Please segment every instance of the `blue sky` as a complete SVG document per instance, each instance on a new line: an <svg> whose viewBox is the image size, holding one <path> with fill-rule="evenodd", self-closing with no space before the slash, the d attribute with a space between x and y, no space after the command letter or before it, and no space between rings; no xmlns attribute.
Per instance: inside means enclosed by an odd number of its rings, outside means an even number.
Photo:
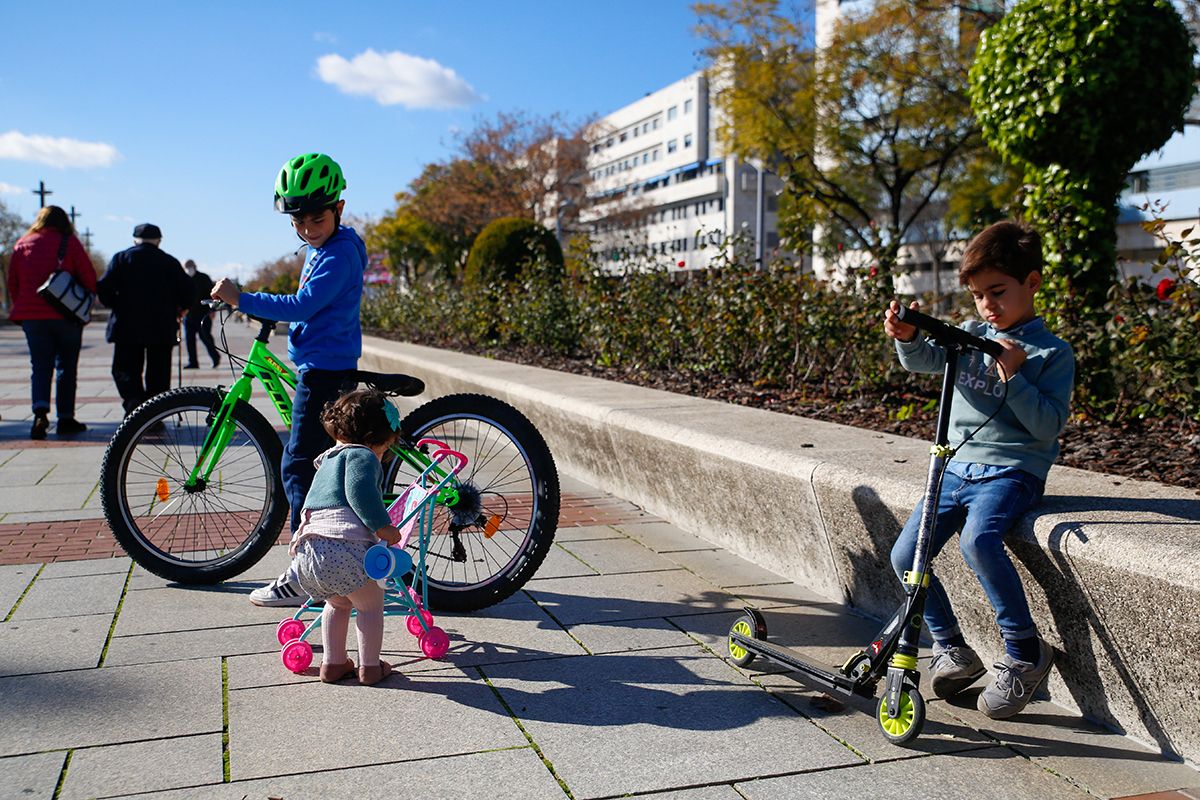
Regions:
<svg viewBox="0 0 1200 800"><path fill-rule="evenodd" d="M39 207L32 190L44 179L53 203L79 212L77 226L92 231L92 245L107 256L130 245L135 223L151 220L164 230L163 248L180 259L193 258L211 275L248 274L258 264L292 251L300 243L271 205L274 177L283 160L297 153L324 150L341 162L348 178L347 211L379 217L426 163L446 158L455 133L502 111L561 112L572 118L609 112L702 67L690 0L504 0L500 2L245 2L55 2L51 18L44 3L4 2L4 42L0 56L0 201L29 220Z"/></svg>

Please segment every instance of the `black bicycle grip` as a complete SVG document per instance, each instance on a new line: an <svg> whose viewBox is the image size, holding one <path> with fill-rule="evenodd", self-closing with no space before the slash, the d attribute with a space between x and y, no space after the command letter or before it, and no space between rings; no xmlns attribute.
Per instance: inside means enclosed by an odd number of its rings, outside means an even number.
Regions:
<svg viewBox="0 0 1200 800"><path fill-rule="evenodd" d="M233 307L223 301L214 299L202 299L200 304L214 311L226 309L232 310Z"/></svg>
<svg viewBox="0 0 1200 800"><path fill-rule="evenodd" d="M953 344L963 347L978 350L998 359L1005 349L997 341L973 335L960 328L952 326L940 320L910 308L901 307L896 316L900 321L925 331L931 338L944 344Z"/></svg>

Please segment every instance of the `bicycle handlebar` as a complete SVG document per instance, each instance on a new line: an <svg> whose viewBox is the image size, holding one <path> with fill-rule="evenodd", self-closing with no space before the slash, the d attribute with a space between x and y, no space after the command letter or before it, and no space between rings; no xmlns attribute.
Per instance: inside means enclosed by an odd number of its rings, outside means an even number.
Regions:
<svg viewBox="0 0 1200 800"><path fill-rule="evenodd" d="M971 334L960 328L955 327L935 318L910 308L901 307L896 316L902 322L916 327L924 331L933 339L943 344L952 344L960 347L978 350L998 359L1005 350L996 340L988 339Z"/></svg>

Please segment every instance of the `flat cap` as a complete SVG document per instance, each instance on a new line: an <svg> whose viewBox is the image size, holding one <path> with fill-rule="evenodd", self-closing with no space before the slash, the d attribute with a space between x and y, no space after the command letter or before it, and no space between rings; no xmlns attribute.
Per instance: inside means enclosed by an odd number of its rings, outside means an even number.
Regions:
<svg viewBox="0 0 1200 800"><path fill-rule="evenodd" d="M144 239L162 239L162 233L158 226L150 223L142 223L135 227L133 233L133 238Z"/></svg>

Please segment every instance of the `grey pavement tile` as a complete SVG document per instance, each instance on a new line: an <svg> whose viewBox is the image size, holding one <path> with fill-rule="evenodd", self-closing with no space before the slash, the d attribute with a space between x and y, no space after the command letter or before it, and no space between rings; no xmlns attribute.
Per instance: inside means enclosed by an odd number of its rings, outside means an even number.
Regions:
<svg viewBox="0 0 1200 800"><path fill-rule="evenodd" d="M46 578L40 575L13 615L12 620L53 619L102 613L112 614L116 609L125 585L126 575L120 572L57 578Z"/></svg>
<svg viewBox="0 0 1200 800"><path fill-rule="evenodd" d="M725 550L678 551L665 554L667 558L721 587L740 586L751 584L777 583L785 579L776 574Z"/></svg>
<svg viewBox="0 0 1200 800"><path fill-rule="evenodd" d="M1041 769L1004 748L994 747L957 753L866 765L845 769L806 773L737 783L735 787L749 800L789 800L874 797L880 794L881 787L893 794L915 793L925 800L1083 800L1092 796L1064 780Z"/></svg>
<svg viewBox="0 0 1200 800"><path fill-rule="evenodd" d="M77 616L61 619L16 620L0 624L0 676L32 674L36 673L93 668L98 664L112 621L111 613L89 616Z"/></svg>
<svg viewBox="0 0 1200 800"><path fill-rule="evenodd" d="M280 613L280 620L263 624L131 635L127 636L114 635L109 645L105 660L106 667L224 657L249 654L277 653L279 649L275 632L276 626L283 617Z"/></svg>
<svg viewBox="0 0 1200 800"><path fill-rule="evenodd" d="M653 618L592 624L573 625L569 628L570 634L580 641L592 654L620 653L676 647L694 647L696 642L669 621L659 618Z"/></svg>
<svg viewBox="0 0 1200 800"><path fill-rule="evenodd" d="M252 589L272 580L281 574L290 563L286 545L278 545L271 548L265 557L241 574L218 585L227 591L238 592L247 596ZM152 574L141 566L136 566L129 587L136 590L171 587L187 587Z"/></svg>
<svg viewBox="0 0 1200 800"><path fill-rule="evenodd" d="M121 636L272 623L276 624L295 609L261 608L253 605L248 601L244 588L234 584L227 583L214 586L200 587L173 586L157 589L142 589L127 592L115 633Z"/></svg>
<svg viewBox="0 0 1200 800"><path fill-rule="evenodd" d="M554 579L530 582L523 589L563 625L661 617L704 611L730 610L742 607L737 599L682 569L659 572L633 573L593 577Z"/></svg>
<svg viewBox="0 0 1200 800"><path fill-rule="evenodd" d="M23 564L21 565L0 565L0 620L5 619L17 601L26 590L43 565L39 564Z"/></svg>
<svg viewBox="0 0 1200 800"><path fill-rule="evenodd" d="M66 756L66 752L48 752L0 759L0 800L16 800L47 799L52 798L59 779Z"/></svg>
<svg viewBox="0 0 1200 800"><path fill-rule="evenodd" d="M683 530L666 521L654 521L635 523L622 523L615 526L618 530L642 543L656 552L663 553L692 550L717 549L719 545Z"/></svg>
<svg viewBox="0 0 1200 800"><path fill-rule="evenodd" d="M1009 720L992 720L977 712L975 705L978 694L990 679L990 675L974 688L941 704L946 712L1004 743L1039 766L1068 777L1101 797L1116 797L1177 789L1183 786L1200 786L1200 772L1180 762L1170 761L1131 738L1112 732L1081 718L1078 714L1048 701L1034 701L1020 714Z"/></svg>
<svg viewBox="0 0 1200 800"><path fill-rule="evenodd" d="M132 561L127 557L120 557L56 562L47 564L40 576L39 580L119 573L123 576L128 573Z"/></svg>
<svg viewBox="0 0 1200 800"><path fill-rule="evenodd" d="M271 797L292 800L326 800L330 798L364 796L376 797L443 798L452 797L456 800L563 800L563 791L531 747L465 754L429 760L397 761L389 753L375 754L388 762L371 766L292 774L298 771L295 760L284 775L254 780L240 780L154 794L155 800L266 800Z"/></svg>
<svg viewBox="0 0 1200 800"><path fill-rule="evenodd" d="M64 800L84 800L88 798L138 792L160 792L171 789L221 781L223 773L222 737L220 733L174 738L75 750L59 799Z"/></svg>
<svg viewBox="0 0 1200 800"><path fill-rule="evenodd" d="M436 671L394 675L373 687L349 684L324 684L314 680L299 684L230 691L229 699L230 775L236 780L295 772L298 754L303 754L304 769L322 770L365 765L385 760L401 760L524 745L526 740L485 681L452 668ZM379 739L387 742L385 753L362 745L358 736L331 736L330 731L357 731L366 720L385 720L392 735ZM281 747L278 732L288 731L287 747ZM439 724L444 720L453 720L453 724Z"/></svg>
<svg viewBox="0 0 1200 800"><path fill-rule="evenodd" d="M555 534L555 541L562 543L582 540L624 538L623 534L614 527L607 525L598 525L596 526L577 526L559 527Z"/></svg>
<svg viewBox="0 0 1200 800"><path fill-rule="evenodd" d="M94 508L90 507L81 507L61 508L53 510L15 512L7 514L2 521L6 524L18 523L57 522L63 521L70 522L86 519L102 519L104 514L98 505Z"/></svg>
<svg viewBox="0 0 1200 800"><path fill-rule="evenodd" d="M560 493L576 495L588 497L602 497L609 496L607 493L591 484L574 477L560 473L559 476Z"/></svg>
<svg viewBox="0 0 1200 800"><path fill-rule="evenodd" d="M657 792L640 796L650 800L745 800L731 785L717 785L688 789L670 790L663 792Z"/></svg>
<svg viewBox="0 0 1200 800"><path fill-rule="evenodd" d="M760 609L769 609L774 607L806 604L823 605L832 603L837 604L839 601L817 593L800 584L789 582L769 582L749 585L732 585L724 588L749 604Z"/></svg>
<svg viewBox="0 0 1200 800"><path fill-rule="evenodd" d="M79 511L92 492L94 481L92 483L47 487L40 491L32 490L27 486L20 486L0 488L0 507L11 513L15 516L25 512Z"/></svg>
<svg viewBox="0 0 1200 800"><path fill-rule="evenodd" d="M628 538L612 538L614 539L584 540L563 543L562 547L599 572L605 574L612 574L668 570L677 568L676 564L647 548L638 542Z"/></svg>
<svg viewBox="0 0 1200 800"><path fill-rule="evenodd" d="M820 769L861 763L862 759L722 662L696 648L689 652L672 650L643 654L606 655L492 666L484 671L577 799L688 787L701 775L708 781L732 781L799 768Z"/></svg>
<svg viewBox="0 0 1200 800"><path fill-rule="evenodd" d="M52 749L112 744L169 736L219 732L222 726L221 672L217 661L194 662L118 667L0 678L0 755L27 754Z"/></svg>
<svg viewBox="0 0 1200 800"><path fill-rule="evenodd" d="M546 557L531 580L535 581L556 578L575 577L597 575L599 572L579 559L569 551L564 549L559 542L555 543L548 552Z"/></svg>

